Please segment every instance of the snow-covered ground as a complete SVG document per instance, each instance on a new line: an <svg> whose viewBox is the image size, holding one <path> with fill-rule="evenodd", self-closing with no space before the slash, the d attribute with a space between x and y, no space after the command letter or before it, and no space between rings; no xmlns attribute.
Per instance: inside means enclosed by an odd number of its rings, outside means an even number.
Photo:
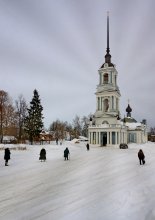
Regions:
<svg viewBox="0 0 155 220"><path fill-rule="evenodd" d="M27 150L11 150L11 159L8 167L4 167L4 150L0 150L0 220L30 220L34 219L41 220L145 220L155 220L155 143L149 143L142 145L131 144L128 149L123 149L108 147L94 147L90 146L90 151L87 151L85 144L74 144L67 142L62 145L44 145L47 152L47 162L39 162L39 153L42 146L27 146ZM137 156L137 151L142 148L146 157L146 164L140 166ZM71 153L69 161L64 161L63 152L67 145Z"/></svg>

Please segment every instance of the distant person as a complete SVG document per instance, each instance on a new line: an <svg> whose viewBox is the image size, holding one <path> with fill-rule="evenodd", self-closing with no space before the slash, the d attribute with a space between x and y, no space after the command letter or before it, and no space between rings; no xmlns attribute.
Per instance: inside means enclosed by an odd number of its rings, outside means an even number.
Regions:
<svg viewBox="0 0 155 220"><path fill-rule="evenodd" d="M41 162L46 160L46 151L43 147L40 152L40 155L39 160L41 160Z"/></svg>
<svg viewBox="0 0 155 220"><path fill-rule="evenodd" d="M58 145L58 138L56 138L56 145Z"/></svg>
<svg viewBox="0 0 155 220"><path fill-rule="evenodd" d="M68 148L66 146L66 149L64 151L64 156L65 160L68 160L68 156L70 153Z"/></svg>
<svg viewBox="0 0 155 220"><path fill-rule="evenodd" d="M138 153L138 157L139 159L140 165L143 164L145 164L145 156L141 148Z"/></svg>
<svg viewBox="0 0 155 220"><path fill-rule="evenodd" d="M5 162L5 166L8 166L8 160L10 160L10 153L11 155L10 150L11 149L7 148L5 149L4 158Z"/></svg>
<svg viewBox="0 0 155 220"><path fill-rule="evenodd" d="M87 152L89 149L89 143L86 144Z"/></svg>

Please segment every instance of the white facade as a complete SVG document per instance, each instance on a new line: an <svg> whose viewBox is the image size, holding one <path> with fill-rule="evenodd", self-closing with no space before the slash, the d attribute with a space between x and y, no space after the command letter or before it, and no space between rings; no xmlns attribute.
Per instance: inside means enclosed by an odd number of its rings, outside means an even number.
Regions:
<svg viewBox="0 0 155 220"><path fill-rule="evenodd" d="M119 145L121 142L126 144L131 142L140 143L146 143L147 139L146 125L141 123L136 123L136 120L131 118L131 114L130 113L132 110L128 104L130 110L125 110L128 112L126 120L120 121L120 99L121 95L117 83L117 79L118 73L113 63L111 63L111 58L109 44L109 17L107 20L107 48L105 58L105 62L98 71L99 75L99 83L96 90L96 112L90 120L89 129L88 127L89 143L94 144L100 146L106 146Z"/></svg>
<svg viewBox="0 0 155 220"><path fill-rule="evenodd" d="M88 135L89 133L89 140L90 144L93 144L101 146L106 146L117 145L121 143L127 143L127 127L119 120L120 108L119 109L120 93L119 88L117 84L117 76L118 74L113 64L109 65L110 64L106 63L98 70L99 76L99 83L97 87L96 96L96 111L91 121L90 120L89 130Z"/></svg>

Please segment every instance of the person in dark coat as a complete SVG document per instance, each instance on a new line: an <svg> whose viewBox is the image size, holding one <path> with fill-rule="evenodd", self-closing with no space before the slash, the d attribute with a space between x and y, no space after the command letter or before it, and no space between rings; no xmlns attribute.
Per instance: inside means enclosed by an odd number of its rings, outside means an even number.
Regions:
<svg viewBox="0 0 155 220"><path fill-rule="evenodd" d="M7 148L5 149L4 158L5 162L5 166L8 166L8 160L10 160L10 153L11 155L9 148Z"/></svg>
<svg viewBox="0 0 155 220"><path fill-rule="evenodd" d="M46 160L46 151L43 147L40 152L40 155L39 160L41 160L41 162Z"/></svg>
<svg viewBox="0 0 155 220"><path fill-rule="evenodd" d="M64 151L64 156L65 160L68 160L68 156L70 153L68 148L66 146L66 149Z"/></svg>
<svg viewBox="0 0 155 220"><path fill-rule="evenodd" d="M145 156L141 148L138 153L138 157L139 159L140 165L143 164L145 164Z"/></svg>
<svg viewBox="0 0 155 220"><path fill-rule="evenodd" d="M87 152L89 149L89 143L86 144Z"/></svg>

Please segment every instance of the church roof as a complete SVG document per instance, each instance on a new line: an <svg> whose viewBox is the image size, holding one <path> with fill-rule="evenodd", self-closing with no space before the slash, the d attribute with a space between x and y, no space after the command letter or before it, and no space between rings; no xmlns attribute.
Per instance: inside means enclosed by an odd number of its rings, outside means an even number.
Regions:
<svg viewBox="0 0 155 220"><path fill-rule="evenodd" d="M125 124L126 122L129 123L137 122L134 118L130 117L124 117L122 120Z"/></svg>
<svg viewBox="0 0 155 220"><path fill-rule="evenodd" d="M125 123L125 124L128 128L129 130L133 130L141 128L141 123L134 122L132 123L127 123L129 122Z"/></svg>
<svg viewBox="0 0 155 220"><path fill-rule="evenodd" d="M114 67L114 64L112 63L107 63L108 65L108 67ZM101 68L104 68L104 64L105 64L104 62L103 65L102 64Z"/></svg>

